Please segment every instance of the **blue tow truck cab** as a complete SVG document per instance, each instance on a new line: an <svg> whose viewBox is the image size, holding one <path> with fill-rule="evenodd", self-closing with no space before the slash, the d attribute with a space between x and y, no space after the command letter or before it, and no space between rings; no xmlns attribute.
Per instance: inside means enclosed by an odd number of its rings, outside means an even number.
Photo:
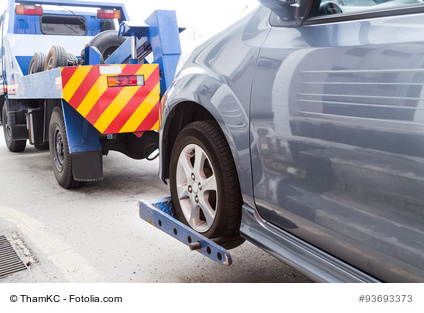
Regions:
<svg viewBox="0 0 424 313"><path fill-rule="evenodd" d="M134 159L147 159L158 148L158 136L160 99L172 81L181 51L179 33L184 29L178 27L175 11L155 10L142 25L136 25L130 21L124 4L89 1L26 0L22 1L9 0L7 8L1 15L0 38L0 108L6 144L10 152L23 152L28 141L41 151L49 149L54 174L59 184L66 189L82 187L86 181L103 179L102 156L112 150L121 152Z"/></svg>

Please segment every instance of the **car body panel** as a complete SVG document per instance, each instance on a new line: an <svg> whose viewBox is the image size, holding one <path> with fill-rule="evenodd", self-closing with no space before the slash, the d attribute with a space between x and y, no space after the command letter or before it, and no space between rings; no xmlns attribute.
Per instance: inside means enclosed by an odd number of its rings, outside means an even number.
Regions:
<svg viewBox="0 0 424 313"><path fill-rule="evenodd" d="M347 22L340 24L307 25L299 28L274 27L262 48L257 67L252 94L251 120L253 137L252 161L255 202L263 218L318 247L383 280L398 281L420 281L424 275L422 264L424 255L424 222L421 210L424 200L424 128L422 92L424 59L421 53L424 28L418 26L424 14L415 14L408 16L398 16Z"/></svg>
<svg viewBox="0 0 424 313"><path fill-rule="evenodd" d="M424 36L422 5L394 10L392 2L388 11L382 11L311 18L301 22L304 12L315 9L311 0L299 0L296 5L277 0L262 0L277 5L276 13L284 8L281 19L262 5L253 13L197 48L188 59L169 90L164 105L160 136L161 152L160 175L163 180L167 179L166 164L172 149L169 138L178 134L170 134L176 110L190 103L205 108L222 128L232 152L238 173L244 204L240 232L243 237L317 281L346 282L365 281L424 282L424 118L423 89L424 81L422 45ZM295 10L291 20L289 10Z"/></svg>
<svg viewBox="0 0 424 313"><path fill-rule="evenodd" d="M249 155L250 151L249 137L245 135L249 133L249 109L250 93L245 91L250 90L255 66L260 47L267 35L266 18L269 14L268 10L261 8L260 12L250 15L206 42L192 53L184 68L178 73L173 83L167 91L166 102L166 107L162 109L162 122L160 128L160 158L161 170L160 177L165 180L166 154L170 154L166 147L168 132L174 111L179 107L188 102L202 104L220 125L230 146L240 178L242 193L252 196L251 176ZM251 16L257 16L253 20ZM237 55L232 53L238 51Z"/></svg>

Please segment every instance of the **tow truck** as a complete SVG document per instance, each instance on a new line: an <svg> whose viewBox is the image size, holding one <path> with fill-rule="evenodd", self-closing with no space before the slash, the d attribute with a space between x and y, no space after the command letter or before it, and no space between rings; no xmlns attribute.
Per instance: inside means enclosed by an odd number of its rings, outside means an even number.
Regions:
<svg viewBox="0 0 424 313"><path fill-rule="evenodd" d="M0 109L6 145L11 152L23 152L28 142L40 150L49 150L52 168L59 185L66 189L82 187L87 181L101 180L103 176L102 157L110 151L119 151L134 159L151 159L158 146L159 107L161 98L172 81L181 51L179 33L185 29L178 26L175 11L161 10L154 11L140 26L130 21L124 4L88 1L24 0L19 1L9 0L6 11L1 15L0 25Z"/></svg>
<svg viewBox="0 0 424 313"><path fill-rule="evenodd" d="M28 140L38 150L49 149L53 171L59 184L66 189L82 187L86 182L103 179L102 156L112 150L121 152L134 159L149 159L158 146L159 111L160 101L174 77L181 51L179 33L185 29L178 26L175 11L159 10L153 12L146 20L144 25L137 25L130 22L124 4L83 1L29 0L9 0L7 10L1 15L0 24L1 43L0 102L5 139L8 149L13 152L24 152ZM221 264L228 265L232 263L231 255L220 244L232 238L219 238L209 239L196 232L176 219L170 197L156 200L140 200L140 217L195 250Z"/></svg>

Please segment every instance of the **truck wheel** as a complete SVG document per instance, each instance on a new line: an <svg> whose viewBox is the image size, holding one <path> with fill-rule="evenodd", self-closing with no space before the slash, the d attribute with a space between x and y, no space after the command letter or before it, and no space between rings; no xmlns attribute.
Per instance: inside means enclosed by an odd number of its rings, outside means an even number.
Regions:
<svg viewBox="0 0 424 313"><path fill-rule="evenodd" d="M227 249L234 248L245 241L238 236L241 219L241 209L242 201L238 178L233 158L225 138L216 123L211 121L200 121L187 125L178 136L172 151L170 169L170 184L171 194L178 219L199 233L209 238L227 237L232 239L221 244Z"/></svg>
<svg viewBox="0 0 424 313"><path fill-rule="evenodd" d="M66 67L68 64L68 55L66 51L63 47L59 46L52 46L47 56L45 64L44 70L50 70L54 68L61 67Z"/></svg>
<svg viewBox="0 0 424 313"><path fill-rule="evenodd" d="M125 42L128 37L119 36L118 31L112 30L108 30L100 33L93 38L89 43L89 45L98 48L105 61L123 42Z"/></svg>
<svg viewBox="0 0 424 313"><path fill-rule="evenodd" d="M6 106L4 103L2 111L2 119L4 135L7 148L12 152L22 152L25 150L26 144L26 140L18 140L12 141L11 136L11 129L9 125L8 126Z"/></svg>
<svg viewBox="0 0 424 313"><path fill-rule="evenodd" d="M49 128L49 138L50 156L54 174L60 186L66 189L73 189L81 187L85 184L85 181L75 181L72 170L72 161L69 149L65 125L61 109L57 107L52 112Z"/></svg>
<svg viewBox="0 0 424 313"><path fill-rule="evenodd" d="M73 54L71 53L67 53L67 66L76 66L78 65L78 61L77 57Z"/></svg>
<svg viewBox="0 0 424 313"><path fill-rule="evenodd" d="M28 74L32 74L40 72L42 72L44 69L46 61L46 57L47 58L45 54L40 52L36 52L30 62L29 68L28 70Z"/></svg>

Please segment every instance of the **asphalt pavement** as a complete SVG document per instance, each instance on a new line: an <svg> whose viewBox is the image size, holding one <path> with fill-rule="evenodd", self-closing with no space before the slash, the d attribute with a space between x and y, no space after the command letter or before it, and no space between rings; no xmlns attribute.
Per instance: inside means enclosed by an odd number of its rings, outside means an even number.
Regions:
<svg viewBox="0 0 424 313"><path fill-rule="evenodd" d="M158 177L158 161L133 160L120 153L112 152L103 157L104 180L95 182L88 182L82 189L66 190L58 185L52 172L48 151L39 151L29 144L23 153L10 153L5 145L2 126L0 126L0 235L5 235L29 269L1 278L0 283L16 282L21 283L158 283L269 283L310 282L308 278L248 242L230 252L234 261L231 266L223 266L194 251L140 219L138 213L138 200L143 199L156 199L169 195L169 189Z"/></svg>

